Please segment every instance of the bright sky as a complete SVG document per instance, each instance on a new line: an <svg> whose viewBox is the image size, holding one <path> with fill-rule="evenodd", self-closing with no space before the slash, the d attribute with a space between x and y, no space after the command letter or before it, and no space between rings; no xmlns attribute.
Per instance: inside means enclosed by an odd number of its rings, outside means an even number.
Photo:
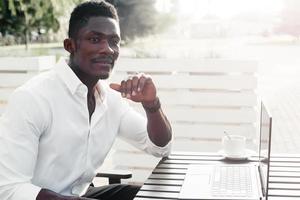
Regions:
<svg viewBox="0 0 300 200"><path fill-rule="evenodd" d="M195 18L199 18L204 15L210 14L215 15L221 18L228 18L233 16L239 13L251 12L260 13L264 13L266 14L279 12L283 6L283 0L178 0L179 4L178 12L183 15L188 15ZM157 0L156 7L159 11L168 12L170 8L170 2L173 0Z"/></svg>

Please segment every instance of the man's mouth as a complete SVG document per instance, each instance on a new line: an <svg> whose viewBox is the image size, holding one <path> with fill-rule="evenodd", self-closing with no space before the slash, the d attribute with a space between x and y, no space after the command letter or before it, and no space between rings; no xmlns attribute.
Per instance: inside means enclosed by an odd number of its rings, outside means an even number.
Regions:
<svg viewBox="0 0 300 200"><path fill-rule="evenodd" d="M95 58L91 60L93 62L91 63L106 65L112 65L113 63L113 59L109 57L105 57L101 58Z"/></svg>

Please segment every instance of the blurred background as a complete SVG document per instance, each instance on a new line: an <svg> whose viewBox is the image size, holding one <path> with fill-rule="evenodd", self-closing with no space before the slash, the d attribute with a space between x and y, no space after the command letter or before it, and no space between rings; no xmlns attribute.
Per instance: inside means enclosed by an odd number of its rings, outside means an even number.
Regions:
<svg viewBox="0 0 300 200"><path fill-rule="evenodd" d="M107 0L117 7L119 14L122 37L123 55L139 57L170 57L174 56L216 58L248 56L253 48L261 47L274 49L278 47L289 47L294 48L299 44L300 24L300 2L295 0L170 0ZM39 0L0 0L0 45L21 50L12 52L19 54L37 55L50 53L63 54L62 48L62 41L66 36L70 13L76 4L83 0L51 0L47 1ZM1 51L1 56L10 55L11 51ZM246 47L244 52L244 48L237 51L237 47ZM177 47L174 52L173 46Z"/></svg>
<svg viewBox="0 0 300 200"><path fill-rule="evenodd" d="M193 58L216 59L240 59L255 60L259 62L258 81L258 94L267 101L274 117L274 141L277 152L289 152L294 153L300 151L300 80L300 0L294 0L163 0L108 0L118 8L122 38L121 57L140 58ZM70 13L76 4L83 1L79 0L0 0L0 56L29 56L52 55L58 57L67 55L62 46L62 42L66 35Z"/></svg>

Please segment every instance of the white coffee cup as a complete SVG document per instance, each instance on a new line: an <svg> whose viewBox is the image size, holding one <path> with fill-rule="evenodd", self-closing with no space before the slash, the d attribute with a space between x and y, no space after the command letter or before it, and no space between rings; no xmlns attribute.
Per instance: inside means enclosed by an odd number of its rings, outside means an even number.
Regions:
<svg viewBox="0 0 300 200"><path fill-rule="evenodd" d="M225 156L230 157L240 157L245 155L246 149L246 137L238 135L227 135L223 137L222 140L223 149Z"/></svg>

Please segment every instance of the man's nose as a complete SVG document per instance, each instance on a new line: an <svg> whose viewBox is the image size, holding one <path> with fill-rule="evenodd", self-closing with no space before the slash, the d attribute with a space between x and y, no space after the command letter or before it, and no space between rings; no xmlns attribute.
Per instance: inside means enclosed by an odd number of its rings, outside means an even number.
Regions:
<svg viewBox="0 0 300 200"><path fill-rule="evenodd" d="M102 53L110 54L114 53L114 51L111 47L108 41L106 40L102 40L100 44L100 47L99 52Z"/></svg>

